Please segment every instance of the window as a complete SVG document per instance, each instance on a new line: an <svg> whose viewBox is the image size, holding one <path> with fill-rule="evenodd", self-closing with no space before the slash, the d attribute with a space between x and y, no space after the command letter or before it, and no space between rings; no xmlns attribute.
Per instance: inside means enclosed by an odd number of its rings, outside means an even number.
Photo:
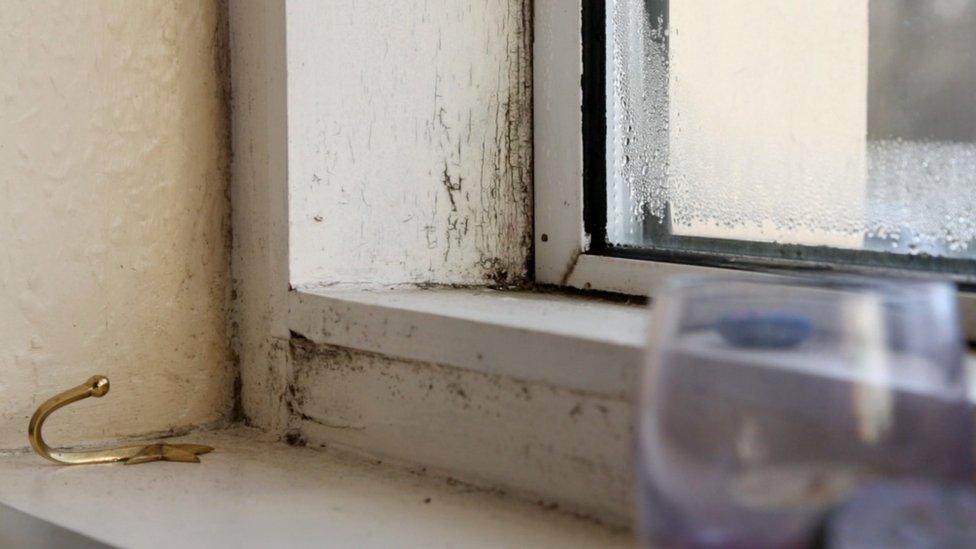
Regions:
<svg viewBox="0 0 976 549"><path fill-rule="evenodd" d="M964 0L806 0L784 3L771 0L681 0L587 0L580 2L539 2L536 7L536 114L537 276L544 282L621 291L645 291L650 269L676 270L680 264L760 270L780 268L933 276L954 280L968 289L976 280L976 37L976 3ZM575 51L557 34L572 28L579 37ZM575 129L559 117L574 118L574 100L583 112ZM572 79L554 71L573 71L572 56L582 70Z"/></svg>

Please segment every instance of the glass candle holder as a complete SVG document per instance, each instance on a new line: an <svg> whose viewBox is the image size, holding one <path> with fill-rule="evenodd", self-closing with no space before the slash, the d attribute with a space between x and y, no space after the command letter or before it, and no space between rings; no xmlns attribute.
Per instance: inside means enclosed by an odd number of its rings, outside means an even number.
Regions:
<svg viewBox="0 0 976 549"><path fill-rule="evenodd" d="M687 278L670 281L657 291L650 328L650 342L640 400L637 449L639 520L648 543L671 547L802 547L808 544L823 514L853 490L880 479L919 478L969 482L973 477L973 420L967 397L962 344L954 288L945 284L921 282L883 283L846 279L795 280L769 276L768 280L725 278Z"/></svg>

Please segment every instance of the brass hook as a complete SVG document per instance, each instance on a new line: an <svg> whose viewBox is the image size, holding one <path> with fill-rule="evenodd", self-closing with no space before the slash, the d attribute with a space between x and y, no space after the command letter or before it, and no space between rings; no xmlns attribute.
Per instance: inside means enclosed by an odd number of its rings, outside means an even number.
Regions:
<svg viewBox="0 0 976 549"><path fill-rule="evenodd" d="M97 375L90 378L83 384L63 392L47 400L36 410L29 423L28 436L32 449L41 456L56 463L69 465L117 462L121 461L127 464L136 464L157 461L200 462L198 455L210 452L214 449L208 446L192 444L159 444L127 446L100 450L80 451L66 451L51 449L42 438L42 426L45 419L55 411L69 404L91 397L101 398L109 391L109 380L104 376Z"/></svg>

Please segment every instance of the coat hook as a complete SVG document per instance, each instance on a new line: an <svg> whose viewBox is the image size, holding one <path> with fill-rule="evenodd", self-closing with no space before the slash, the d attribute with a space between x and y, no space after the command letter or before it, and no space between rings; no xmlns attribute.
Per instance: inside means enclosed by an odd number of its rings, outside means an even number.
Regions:
<svg viewBox="0 0 976 549"><path fill-rule="evenodd" d="M51 449L42 438L42 425L46 418L55 411L69 404L91 397L102 398L109 390L109 380L105 376L97 375L88 379L85 383L65 391L47 400L36 411L29 422L28 435L31 446L37 454L55 463L71 465L117 462L121 461L127 464L137 464L155 461L200 462L198 455L210 452L214 449L208 446L192 444L162 444L138 445L87 451L67 451Z"/></svg>

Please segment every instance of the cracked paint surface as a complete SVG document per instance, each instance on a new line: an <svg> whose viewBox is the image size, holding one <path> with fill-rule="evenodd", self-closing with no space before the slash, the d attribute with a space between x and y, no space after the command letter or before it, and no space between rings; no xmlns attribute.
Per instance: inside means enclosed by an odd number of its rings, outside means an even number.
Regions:
<svg viewBox="0 0 976 549"><path fill-rule="evenodd" d="M291 283L296 286L349 282L365 283L514 284L525 280L531 249L531 3L523 0L418 0L391 2L328 3L294 0L287 3L289 143L288 162Z"/></svg>

